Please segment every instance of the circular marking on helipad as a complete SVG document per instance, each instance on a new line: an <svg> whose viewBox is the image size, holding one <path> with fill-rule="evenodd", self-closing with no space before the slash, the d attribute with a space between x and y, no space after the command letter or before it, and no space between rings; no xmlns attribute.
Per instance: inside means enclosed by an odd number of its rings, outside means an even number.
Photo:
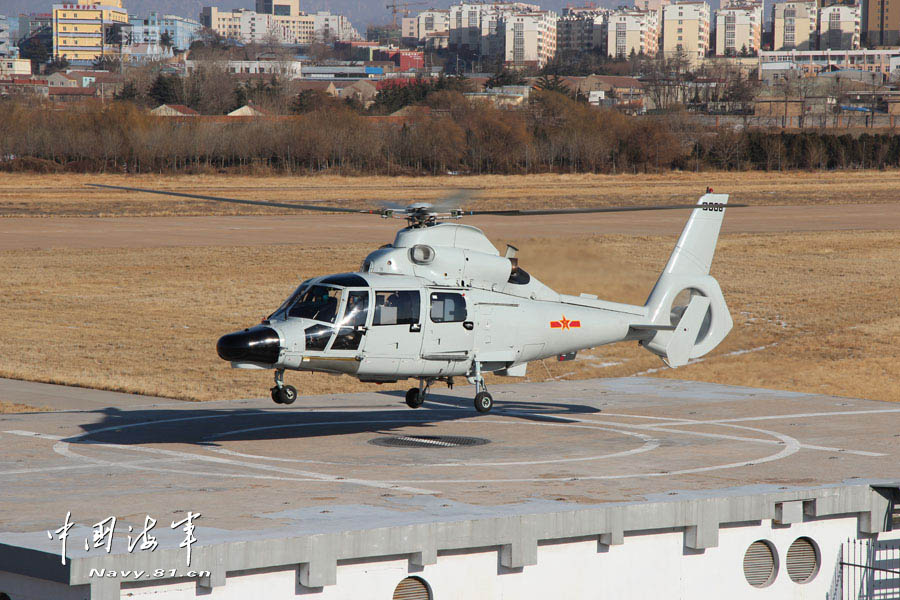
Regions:
<svg viewBox="0 0 900 600"><path fill-rule="evenodd" d="M593 461L628 456L654 450L661 444L656 438L642 433L621 430L609 427L579 423L559 423L506 421L479 419L478 423L531 426L562 427L608 431L644 440L643 446L613 453L581 457L523 461L481 462L462 461L441 463L433 463L361 464L357 462L331 462L312 459L285 458L236 452L225 448L210 448L212 451L237 457L284 462L290 462L339 466L395 467L485 467L523 466L560 463ZM229 436L258 431L299 427L311 427L323 425L382 424L394 423L427 422L431 420L415 419L400 419L284 424L256 427L224 432L207 437L204 441L214 440ZM449 421L441 424L468 424L465 422Z"/></svg>
<svg viewBox="0 0 900 600"><path fill-rule="evenodd" d="M770 430L719 422L719 426L751 431L774 437L785 446L779 452L765 457L720 465L713 465L677 470L611 475L509 478L404 480L357 480L364 484L379 487L398 487L403 484L488 483L539 482L593 480L636 479L648 477L663 477L745 467L783 459L799 451L801 446L798 439ZM206 455L161 450L144 446L135 446L134 450L184 456L184 460L222 462L230 467L279 471L294 476L194 471L132 464L128 468L141 470L232 478L269 479L310 482L341 483L353 483L352 478L274 468L263 464L241 463ZM527 465L598 460L642 453L659 447L659 441L645 434L609 427L593 425L586 419L574 419L575 423L514 422L479 419L477 423L514 424L548 427L565 427L604 430L640 438L645 441L643 446L620 452L601 456L537 461L478 463L417 464L412 466L492 466ZM120 466L119 462L85 456L72 452L69 443L108 431L150 426L165 423L242 416L215 414L150 421L105 427L64 439L54 444L54 451L65 456L89 461L99 465ZM216 439L243 432L290 427L310 427L322 425L429 422L429 418L350 421L291 424L283 424L229 431L205 439ZM241 454L220 448L213 450L226 454L272 461L298 462L302 459L289 459ZM672 430L665 433L689 436L708 435L700 432L680 431ZM100 443L95 447L100 448L107 445L120 450L129 450L128 446ZM646 429L646 426L616 423L616 427ZM279 414L279 411L263 411L260 415ZM374 466L343 463L339 466ZM309 460L317 464L336 464ZM505 413L516 416L513 411ZM687 420L680 419L682 425ZM412 491L416 488L405 488ZM403 465L387 465L393 467Z"/></svg>

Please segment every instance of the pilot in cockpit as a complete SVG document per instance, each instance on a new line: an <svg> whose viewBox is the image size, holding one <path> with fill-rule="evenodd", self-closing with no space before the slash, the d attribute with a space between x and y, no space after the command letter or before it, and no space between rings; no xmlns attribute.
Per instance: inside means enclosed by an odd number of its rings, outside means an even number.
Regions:
<svg viewBox="0 0 900 600"><path fill-rule="evenodd" d="M337 298L328 294L327 291L323 291L321 296L315 300L315 304L319 306L314 318L316 320L333 323L336 316L337 308Z"/></svg>

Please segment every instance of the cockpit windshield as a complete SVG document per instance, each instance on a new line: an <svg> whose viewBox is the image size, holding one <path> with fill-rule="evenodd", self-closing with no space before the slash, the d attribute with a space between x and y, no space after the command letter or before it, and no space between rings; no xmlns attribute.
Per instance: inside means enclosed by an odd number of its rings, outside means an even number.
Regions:
<svg viewBox="0 0 900 600"><path fill-rule="evenodd" d="M285 304L285 317L303 318L330 323L334 323L341 300L343 290L338 288L320 285L301 286Z"/></svg>

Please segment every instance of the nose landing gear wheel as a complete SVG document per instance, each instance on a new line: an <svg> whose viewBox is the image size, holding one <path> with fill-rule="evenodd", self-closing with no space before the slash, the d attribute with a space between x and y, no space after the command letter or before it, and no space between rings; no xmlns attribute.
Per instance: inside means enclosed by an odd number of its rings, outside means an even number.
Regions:
<svg viewBox="0 0 900 600"><path fill-rule="evenodd" d="M270 391L272 400L278 404L282 404L280 390L277 386L273 386Z"/></svg>
<svg viewBox="0 0 900 600"><path fill-rule="evenodd" d="M406 394L406 402L409 407L414 409L422 406L424 402L424 394L422 394L418 388L410 388Z"/></svg>
<svg viewBox="0 0 900 600"><path fill-rule="evenodd" d="M474 402L475 408L479 413L486 413L490 411L493 405L492 396L487 392L481 392L476 395Z"/></svg>

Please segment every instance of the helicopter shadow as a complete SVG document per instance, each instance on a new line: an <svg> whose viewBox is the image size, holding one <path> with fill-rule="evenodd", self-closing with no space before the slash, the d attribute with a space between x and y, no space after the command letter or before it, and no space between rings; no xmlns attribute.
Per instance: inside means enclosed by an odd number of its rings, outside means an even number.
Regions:
<svg viewBox="0 0 900 600"><path fill-rule="evenodd" d="M572 422L567 416L600 412L596 408L584 405L531 402L496 402L493 412L483 415L476 412L469 399L445 394L431 394L423 407L413 410L402 404L403 392L385 391L380 394L398 398L398 407L368 408L364 405L349 405L336 399L334 406L325 405L289 407L280 405L271 409L249 408L205 408L201 403L195 408L145 408L132 410L110 407L86 412L101 416L97 421L80 424L82 433L63 440L75 444L109 444L132 445L155 444L185 444L214 446L233 441L293 440L365 434L389 435L414 425L418 428L437 428L443 423L472 422L492 416L546 422Z"/></svg>

